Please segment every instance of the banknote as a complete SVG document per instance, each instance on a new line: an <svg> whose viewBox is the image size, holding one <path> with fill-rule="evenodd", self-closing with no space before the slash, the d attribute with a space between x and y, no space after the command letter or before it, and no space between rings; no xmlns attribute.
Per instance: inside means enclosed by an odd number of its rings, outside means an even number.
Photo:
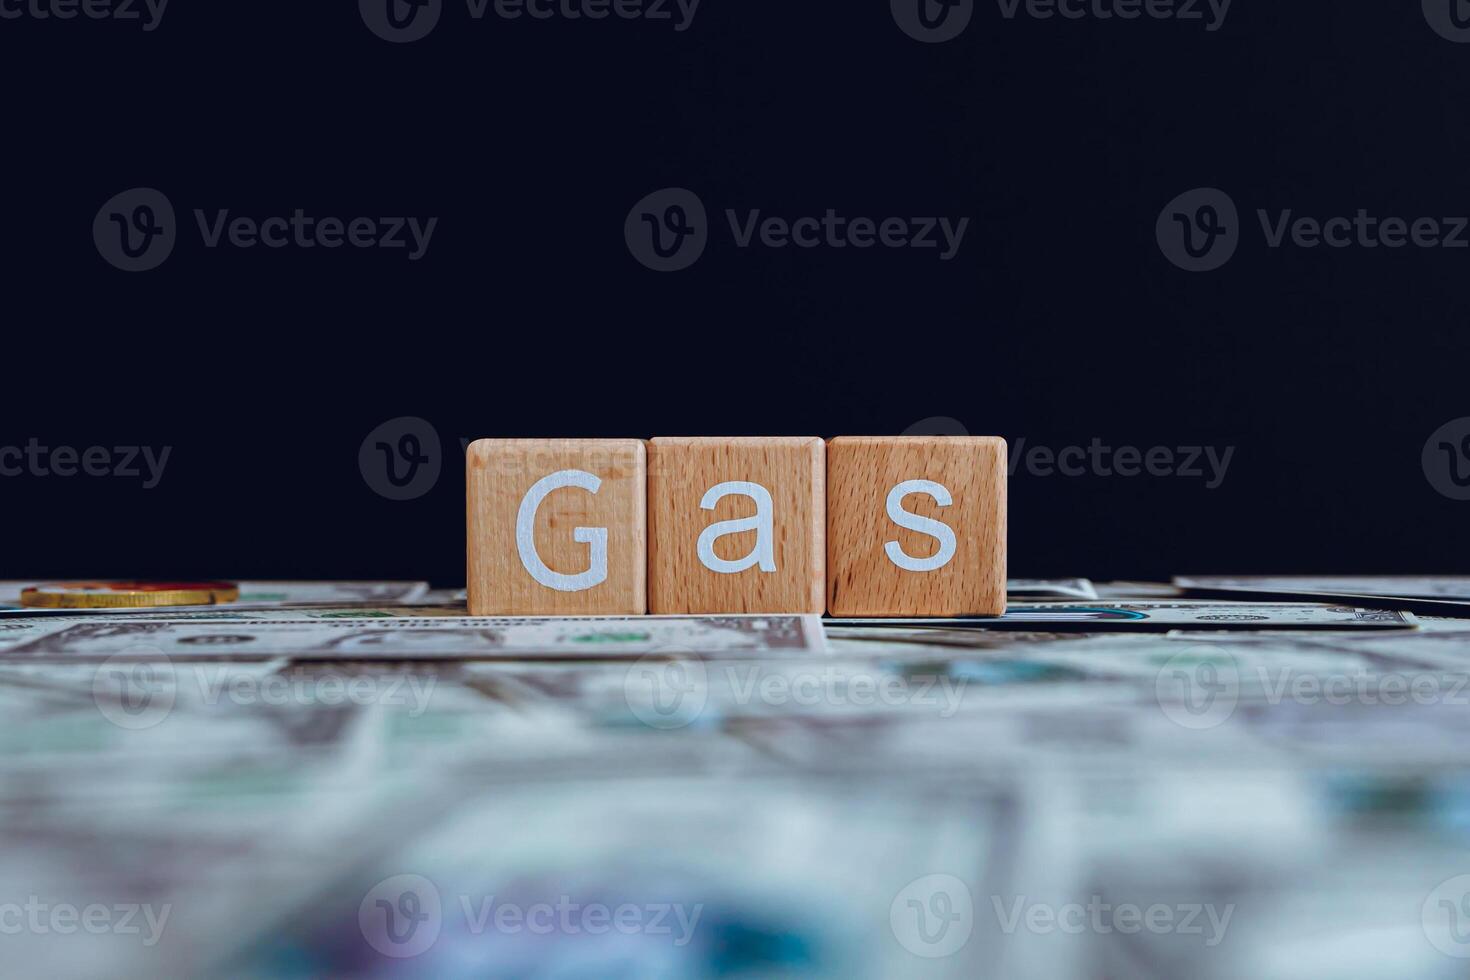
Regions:
<svg viewBox="0 0 1470 980"><path fill-rule="evenodd" d="M1091 581L1085 578L1047 580L1043 579L1010 579L1007 583L1007 594L1012 599L1059 598L1097 599L1098 595Z"/></svg>
<svg viewBox="0 0 1470 980"><path fill-rule="evenodd" d="M1293 575L1289 576L1175 576L1173 583L1185 588L1235 589L1272 592L1350 594L1391 597L1462 600L1470 601L1470 576L1315 576Z"/></svg>
<svg viewBox="0 0 1470 980"><path fill-rule="evenodd" d="M819 617L795 615L750 616L537 618L451 617L296 618L260 620L168 619L52 620L40 625L39 635L6 629L12 640L0 646L0 659L132 657L141 660L153 658L258 660L286 656L308 659L381 660L520 658L531 656L598 658L681 652L732 654L771 651L807 652L824 650L825 636Z"/></svg>
<svg viewBox="0 0 1470 980"><path fill-rule="evenodd" d="M870 630L874 639L891 632L893 639L927 636L931 642L940 642L934 634L941 633L962 638L969 630L999 630L1164 631L1180 629L1222 630L1339 629L1415 629L1417 623L1412 615L1395 611L1309 603L1262 603L1152 600L1082 604L1060 603L1010 603L1005 614L997 617L965 617L941 619L909 618L874 619L862 618L834 618L827 621L832 636L858 638L853 628Z"/></svg>
<svg viewBox="0 0 1470 980"><path fill-rule="evenodd" d="M1114 976L1293 977L1307 961L1329 976L1451 976L1470 946L1463 924L1470 715L1470 631L1463 623L1332 604L1120 599L1013 604L1021 613L1081 612L1083 618L998 629L966 621L850 623L806 617L632 617L566 620L470 617L444 592L405 602L0 621L0 835L0 927L6 927L6 972L21 976L355 977L528 975L729 976ZM1150 625L1099 628L1099 609Z"/></svg>
<svg viewBox="0 0 1470 980"><path fill-rule="evenodd" d="M1191 595L1251 600L1270 599L1295 599L1311 601L1332 601L1446 616L1470 617L1470 576L1184 576L1174 578L1174 584Z"/></svg>

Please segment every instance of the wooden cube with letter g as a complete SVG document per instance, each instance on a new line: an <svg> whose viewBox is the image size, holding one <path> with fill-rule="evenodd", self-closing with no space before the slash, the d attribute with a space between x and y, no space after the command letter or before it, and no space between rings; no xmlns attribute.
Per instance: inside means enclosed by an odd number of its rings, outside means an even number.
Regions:
<svg viewBox="0 0 1470 980"><path fill-rule="evenodd" d="M634 439L479 440L467 448L468 607L471 615L636 615L646 613L646 453L643 441Z"/></svg>
<svg viewBox="0 0 1470 980"><path fill-rule="evenodd" d="M827 549L828 611L833 617L867 617L999 615L1006 609L1007 454L1005 440L997 437L913 437L838 437L828 445Z"/></svg>

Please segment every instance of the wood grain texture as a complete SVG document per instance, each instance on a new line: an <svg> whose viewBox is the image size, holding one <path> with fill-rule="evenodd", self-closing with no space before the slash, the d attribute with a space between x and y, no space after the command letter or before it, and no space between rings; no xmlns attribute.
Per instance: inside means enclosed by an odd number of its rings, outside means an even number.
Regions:
<svg viewBox="0 0 1470 980"><path fill-rule="evenodd" d="M828 445L828 611L836 617L997 615L1004 612L1006 596L1007 462L1006 442L999 437L838 437ZM942 547L937 537L896 525L887 513L887 497L898 484L916 480L932 481L948 489L953 503L943 507L928 493L909 493L902 497L901 510L947 524L955 534L955 553L945 566L929 571L904 570L884 550L888 542L897 542L905 555L915 559L932 558Z"/></svg>
<svg viewBox="0 0 1470 980"><path fill-rule="evenodd" d="M473 615L624 615L646 613L646 452L642 440L564 440L478 440L467 448L467 572L469 612ZM536 553L548 568L563 575L577 575L591 567L593 546L573 539L576 527L607 529L607 578L583 591L560 591L536 581L523 562L517 544L517 518L524 498L538 480L562 470L583 470L602 481L596 493L572 485L553 490L539 503L532 526Z"/></svg>
<svg viewBox="0 0 1470 980"><path fill-rule="evenodd" d="M825 443L817 437L727 438L662 438L649 442L649 610L656 614L742 613L821 613L825 599ZM701 501L709 488L731 481L757 482L771 494L775 571L763 571L759 566L728 574L712 570L699 560L696 544L702 532L715 523L755 516L757 503L748 495L734 494L717 501L712 510L701 509ZM724 535L713 541L714 556L727 562L741 559L755 548L758 531L751 530Z"/></svg>

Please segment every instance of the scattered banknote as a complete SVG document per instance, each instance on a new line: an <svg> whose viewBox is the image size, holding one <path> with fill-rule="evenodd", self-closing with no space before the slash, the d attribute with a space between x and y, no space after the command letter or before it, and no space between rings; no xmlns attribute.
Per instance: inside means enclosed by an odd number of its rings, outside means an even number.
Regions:
<svg viewBox="0 0 1470 980"><path fill-rule="evenodd" d="M1257 599L1294 599L1312 601L1333 601L1470 619L1470 576L1265 576L1253 577L1197 576L1174 578L1174 584L1190 595L1246 600Z"/></svg>
<svg viewBox="0 0 1470 980"><path fill-rule="evenodd" d="M1095 632L1119 629L1129 631L1192 629L1214 630L1345 629L1415 629L1416 621L1411 615L1395 611L1306 603L1231 603L1227 602L1153 600L1128 602L1103 602L1088 604L1052 603L1011 603L1001 617L917 618L835 618L828 621L828 628L835 636L851 636L850 629L886 630L907 635L928 631L947 632L962 636L966 630L1076 630Z"/></svg>
<svg viewBox="0 0 1470 980"><path fill-rule="evenodd" d="M52 619L30 632L11 629L0 631L0 657L11 661L44 658L83 659L129 658L232 659L258 660L286 656L306 659L387 660L510 658L549 656L594 658L689 653L756 653L766 651L822 651L825 641L819 616L592 617L585 618L389 617L297 618L258 620L198 618Z"/></svg>
<svg viewBox="0 0 1470 980"><path fill-rule="evenodd" d="M1051 580L1033 579L1009 579L1007 585L1007 592L1009 597L1014 600L1044 598L1062 598L1097 599L1098 595L1091 581L1084 578Z"/></svg>
<svg viewBox="0 0 1470 980"><path fill-rule="evenodd" d="M1470 946L1465 828L1470 825L1470 630L1463 622L1334 604L1124 599L1015 604L1021 624L849 622L793 617L472 618L446 593L320 606L0 620L0 888L7 976L257 978L438 976L823 977L1296 977L1309 962L1316 977L1456 977Z"/></svg>

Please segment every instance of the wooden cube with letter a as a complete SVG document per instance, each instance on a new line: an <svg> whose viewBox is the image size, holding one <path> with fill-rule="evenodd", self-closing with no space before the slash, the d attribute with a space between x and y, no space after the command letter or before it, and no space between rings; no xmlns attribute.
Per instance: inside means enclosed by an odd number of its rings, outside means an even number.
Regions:
<svg viewBox="0 0 1470 980"><path fill-rule="evenodd" d="M656 614L729 613L821 613L825 597L824 547L825 443L817 437L776 437L768 438L654 438L649 444L649 610Z"/></svg>
<svg viewBox="0 0 1470 980"><path fill-rule="evenodd" d="M999 615L1004 612L1006 596L1007 444L999 437L838 437L828 446L828 611L838 617Z"/></svg>
<svg viewBox="0 0 1470 980"><path fill-rule="evenodd" d="M626 615L646 612L646 452L642 440L484 440L474 442L467 448L468 604L471 615Z"/></svg>

